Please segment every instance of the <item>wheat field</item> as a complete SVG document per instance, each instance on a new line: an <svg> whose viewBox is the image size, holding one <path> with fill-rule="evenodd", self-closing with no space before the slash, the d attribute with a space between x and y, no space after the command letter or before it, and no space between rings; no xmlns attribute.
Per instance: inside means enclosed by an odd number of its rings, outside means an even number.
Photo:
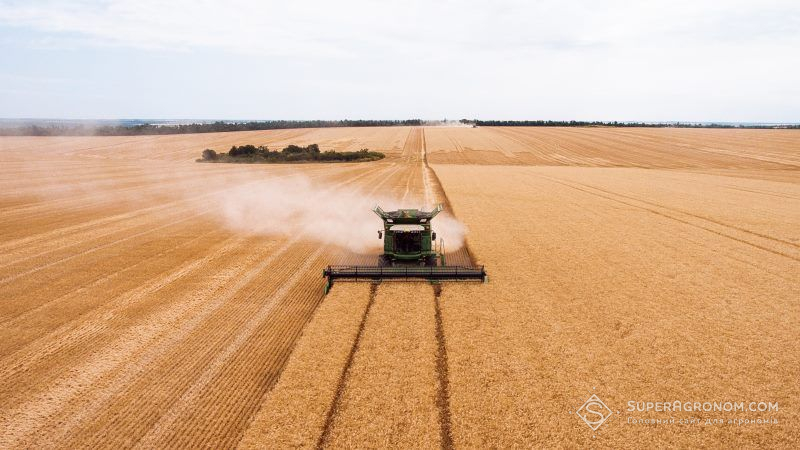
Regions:
<svg viewBox="0 0 800 450"><path fill-rule="evenodd" d="M691 129L394 127L309 129L142 137L1 137L0 146L0 448L107 447L248 447L640 447L654 445L797 448L799 432L800 372L800 134L793 130L713 130ZM485 264L491 280L487 284L339 283L324 297L322 268L331 263L371 261L377 250L374 232L381 223L365 206L378 202L416 208L441 202L466 229L466 246L451 249L450 260ZM625 411L628 401L767 401L781 404L770 425L659 426L628 423L628 419L666 416ZM195 164L204 147L225 151L232 145L305 145L315 143L324 149L382 151L386 160L354 164L256 165ZM592 392L613 408L613 415L595 433L574 414ZM735 418L743 415L679 412L673 418Z"/></svg>

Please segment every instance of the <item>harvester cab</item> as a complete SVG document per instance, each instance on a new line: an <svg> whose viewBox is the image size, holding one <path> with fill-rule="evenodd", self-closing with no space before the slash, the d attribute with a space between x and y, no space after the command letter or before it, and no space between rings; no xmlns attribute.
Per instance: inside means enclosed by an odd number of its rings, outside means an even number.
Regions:
<svg viewBox="0 0 800 450"><path fill-rule="evenodd" d="M377 205L373 210L383 221L383 229L378 231L378 238L383 240L383 253L378 256L377 266L329 266L323 270L323 275L327 280L325 287L325 294L331 289L335 280L364 281L379 282L385 280L425 280L436 283L446 280L473 281L487 281L487 276L483 266L450 266L446 264L443 239L437 240L436 232L432 229L431 220L444 209L441 204L429 211L414 209L402 209L386 212Z"/></svg>
<svg viewBox="0 0 800 450"><path fill-rule="evenodd" d="M431 228L431 221L443 208L441 204L429 212L413 209L401 209L396 211L386 212L377 205L373 210L383 221L383 229L378 231L378 238L383 240L383 253L379 258L379 266L394 266L407 264L429 266L436 266L439 258L444 266L444 253L438 253L436 247L436 234Z"/></svg>

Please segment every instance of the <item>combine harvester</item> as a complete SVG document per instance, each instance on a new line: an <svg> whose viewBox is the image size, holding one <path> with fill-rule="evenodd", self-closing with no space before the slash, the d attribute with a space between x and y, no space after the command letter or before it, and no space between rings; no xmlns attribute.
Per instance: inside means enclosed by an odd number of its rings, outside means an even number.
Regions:
<svg viewBox="0 0 800 450"><path fill-rule="evenodd" d="M327 279L325 290L326 295L336 280L363 281L379 282L383 280L426 280L434 284L444 280L476 281L487 282L487 275L483 266L450 266L446 264L443 240L439 240L438 250L436 234L431 228L431 220L444 209L441 204L429 212L413 209L403 209L387 212L376 206L373 210L384 222L383 230L378 230L378 238L384 240L384 253L380 255L376 266L355 266L351 265L329 266L322 273Z"/></svg>

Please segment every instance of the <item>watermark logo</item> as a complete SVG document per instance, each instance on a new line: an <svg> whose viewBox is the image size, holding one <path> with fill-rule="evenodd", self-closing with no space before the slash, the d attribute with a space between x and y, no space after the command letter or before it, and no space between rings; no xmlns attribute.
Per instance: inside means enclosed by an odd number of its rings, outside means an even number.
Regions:
<svg viewBox="0 0 800 450"><path fill-rule="evenodd" d="M745 401L734 399L695 399L687 400L669 399L661 401L649 400L645 401L629 400L627 404L627 418L626 425L645 426L672 426L693 427L701 426L728 427L778 425L781 421L779 403L767 400ZM590 395L577 410L570 410L569 414L576 414L593 431L592 438L596 438L601 434L598 430L614 415L620 415L621 411L613 410L594 393L596 387L587 393ZM575 404L586 397L580 397ZM612 424L611 429L619 425Z"/></svg>
<svg viewBox="0 0 800 450"><path fill-rule="evenodd" d="M576 412L576 413L594 432L609 418L613 415L613 411L604 403L600 399L596 394L592 394Z"/></svg>

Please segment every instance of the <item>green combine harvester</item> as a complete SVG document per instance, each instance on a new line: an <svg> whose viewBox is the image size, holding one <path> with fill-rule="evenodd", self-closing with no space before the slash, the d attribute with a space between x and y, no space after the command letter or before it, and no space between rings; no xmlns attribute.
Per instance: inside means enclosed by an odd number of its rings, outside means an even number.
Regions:
<svg viewBox="0 0 800 450"><path fill-rule="evenodd" d="M439 240L438 250L436 245L437 237L431 226L431 221L444 207L440 204L430 212L414 209L403 209L387 212L376 206L373 210L383 221L383 229L378 231L378 238L383 240L383 254L380 255L376 266L356 266L350 265L328 266L322 273L327 279L325 290L326 295L336 280L362 281L403 280L423 279L434 283L445 280L478 281L487 282L487 275L483 266L450 266L446 264L443 241Z"/></svg>

